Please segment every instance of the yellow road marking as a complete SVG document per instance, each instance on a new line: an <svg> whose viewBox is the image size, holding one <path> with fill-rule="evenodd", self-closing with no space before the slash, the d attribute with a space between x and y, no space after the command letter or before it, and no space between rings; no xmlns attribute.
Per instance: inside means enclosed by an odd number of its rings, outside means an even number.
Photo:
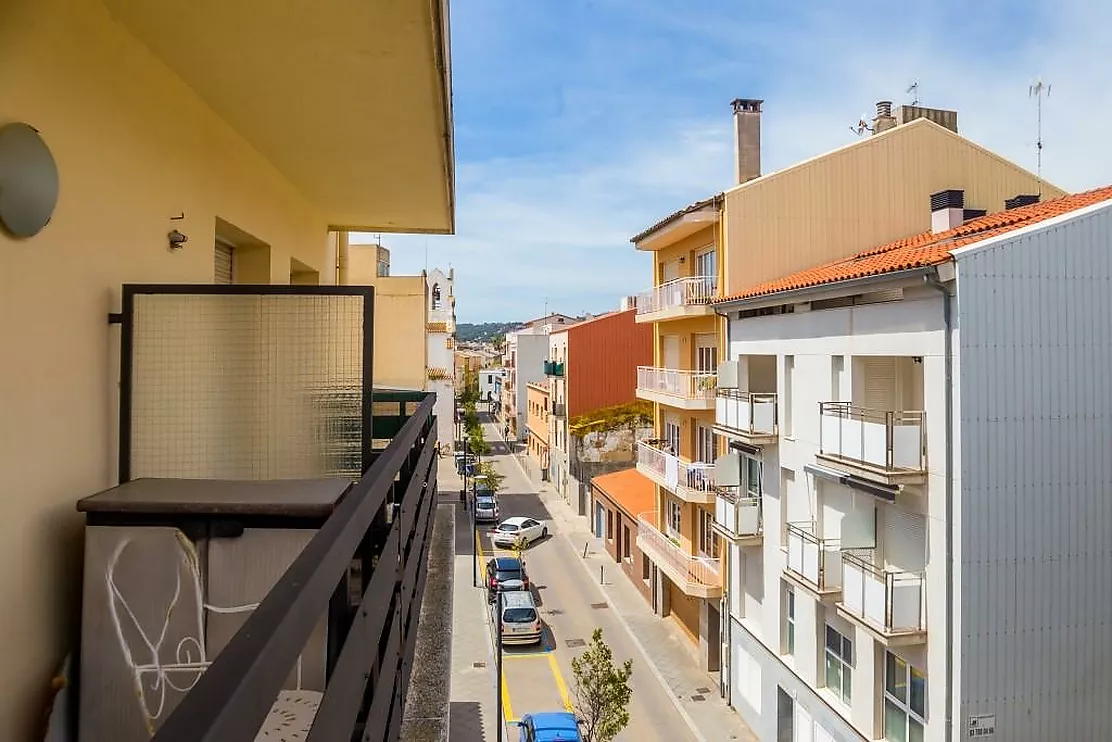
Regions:
<svg viewBox="0 0 1112 742"><path fill-rule="evenodd" d="M511 653L513 654L503 653L503 660L520 659L531 659L545 657L550 655L550 652L544 651L539 652L521 653Z"/></svg>
<svg viewBox="0 0 1112 742"><path fill-rule="evenodd" d="M505 676L503 676L501 692L502 693L503 711L503 715L506 722L513 720L515 718L513 714L508 687Z"/></svg>
<svg viewBox="0 0 1112 742"><path fill-rule="evenodd" d="M572 711L572 705L569 694L568 689L553 653L548 653L549 664L564 706L567 711Z"/></svg>

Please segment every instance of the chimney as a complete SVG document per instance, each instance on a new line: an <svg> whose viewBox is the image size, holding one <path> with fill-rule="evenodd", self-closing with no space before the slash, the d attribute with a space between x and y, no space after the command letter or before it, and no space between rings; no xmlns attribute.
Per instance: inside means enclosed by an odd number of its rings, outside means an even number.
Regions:
<svg viewBox="0 0 1112 742"><path fill-rule="evenodd" d="M952 229L962 224L965 216L964 201L964 191L952 189L935 193L930 196L931 210L931 231L936 234Z"/></svg>
<svg viewBox="0 0 1112 742"><path fill-rule="evenodd" d="M901 105L897 110L896 121L899 126L917 119L924 118L958 134L957 111L944 109L931 108L914 105Z"/></svg>
<svg viewBox="0 0 1112 742"><path fill-rule="evenodd" d="M760 153L761 107L763 100L751 99L734 99L732 103L734 114L735 142L735 169L736 183L741 184L760 177L761 173Z"/></svg>
<svg viewBox="0 0 1112 742"><path fill-rule="evenodd" d="M876 116L873 121L873 136L887 130L894 128L897 124L896 118L892 114L892 101L879 101L876 105Z"/></svg>
<svg viewBox="0 0 1112 742"><path fill-rule="evenodd" d="M1004 200L1005 210L1010 210L1034 204L1040 202L1040 196L1032 194L1020 194L1012 198Z"/></svg>

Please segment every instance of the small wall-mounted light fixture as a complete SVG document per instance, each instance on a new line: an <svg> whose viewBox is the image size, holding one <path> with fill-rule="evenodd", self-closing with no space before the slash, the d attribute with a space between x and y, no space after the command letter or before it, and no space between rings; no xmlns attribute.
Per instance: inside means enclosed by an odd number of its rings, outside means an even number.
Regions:
<svg viewBox="0 0 1112 742"><path fill-rule="evenodd" d="M684 264L686 260L686 258L685 256L681 256L679 259L679 264Z"/></svg>
<svg viewBox="0 0 1112 742"><path fill-rule="evenodd" d="M187 236L176 229L174 229L168 233L167 237L170 250L177 250L183 247L188 240Z"/></svg>
<svg viewBox="0 0 1112 742"><path fill-rule="evenodd" d="M924 358L920 356L916 356L912 358L913 362L917 364L922 364Z"/></svg>

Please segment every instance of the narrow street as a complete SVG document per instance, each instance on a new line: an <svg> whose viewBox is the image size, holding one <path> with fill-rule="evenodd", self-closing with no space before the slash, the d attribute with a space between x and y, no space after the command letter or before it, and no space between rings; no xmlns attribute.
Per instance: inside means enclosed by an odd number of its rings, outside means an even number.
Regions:
<svg viewBox="0 0 1112 742"><path fill-rule="evenodd" d="M541 519L547 524L550 535L527 549L524 559L546 630L542 644L535 647L507 647L504 654L503 711L508 723L527 713L570 708L573 683L571 660L588 643L595 628L600 627L617 663L633 658L631 722L616 740L660 740L670 742L686 742L695 740L666 689L645 662L596 583L598 574L592 575L558 523L552 520L530 480L506 447L494 425L484 422L484 429L497 470L505 476L499 499L501 518L519 515ZM456 510L456 556L471 555L472 537L470 517L462 506ZM478 530L479 566L496 553L484 533L491 527L483 523ZM490 637L490 613L483 610L484 601L475 601L474 621L485 623ZM464 742L464 730L453 727L452 742ZM505 740L517 741L517 730L511 727ZM485 422L489 417L479 413ZM618 579L612 574L605 579Z"/></svg>

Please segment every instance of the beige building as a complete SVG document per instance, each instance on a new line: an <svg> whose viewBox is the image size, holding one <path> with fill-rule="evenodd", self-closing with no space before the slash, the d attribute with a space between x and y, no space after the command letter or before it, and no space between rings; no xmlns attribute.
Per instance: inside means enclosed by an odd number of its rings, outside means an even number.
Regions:
<svg viewBox="0 0 1112 742"><path fill-rule="evenodd" d="M334 283L337 233L346 229L450 233L454 227L454 187L447 21L438 4L334 3L276 10L264 2L166 4L128 0L7 0L0 7L0 167L5 173L0 203L0 334L6 344L0 378L0 489L8 505L0 530L0 592L9 605L0 618L0 633L9 640L0 672L0 740L35 739L53 673L77 643L83 524L74 502L117 483L119 328L106 323L110 313L119 311L123 283ZM8 170L16 149L26 170ZM397 353L379 346L376 360Z"/></svg>
<svg viewBox="0 0 1112 742"><path fill-rule="evenodd" d="M957 133L957 112L901 105L893 114L890 102L878 103L877 116L863 138L842 148L763 176L760 161L761 100L734 100L737 185L673 213L631 239L637 249L653 253L653 288L637 296L637 320L654 324L654 366L638 369L637 395L655 404L655 440L639 443L637 468L659 485L656 509L640 516L638 545L655 567L654 607L660 614L673 616L692 638L703 667L716 672L725 659L719 651L726 639L722 617L732 566L725 559L731 541L742 565L747 548L760 543L753 533L741 539L715 525L719 488L715 481L715 463L729 443L733 457L741 450L760 461L762 436L747 436L742 442L716 424L716 408L732 405L751 412L755 394L775 405L778 374L768 358L748 358L739 389L716 390L718 365L725 361L725 326L709 304L716 298L736 294L756 284L822 262L849 257L863 244L880 244L931 229L931 212L923 208L932 194L952 188L964 189L966 208L953 218L962 219L1003 209L1006 198L1041 192L1046 199L1063 192ZM768 453L767 475L775 476L775 451Z"/></svg>

